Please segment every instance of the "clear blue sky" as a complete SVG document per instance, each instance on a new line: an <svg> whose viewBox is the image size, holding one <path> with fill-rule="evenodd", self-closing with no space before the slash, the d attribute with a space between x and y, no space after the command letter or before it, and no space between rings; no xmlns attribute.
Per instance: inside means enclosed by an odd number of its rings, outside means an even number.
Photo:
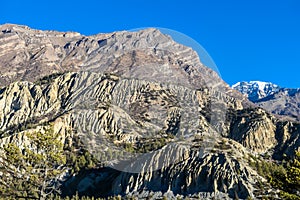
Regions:
<svg viewBox="0 0 300 200"><path fill-rule="evenodd" d="M120 30L127 30L142 27L164 27L184 33L197 41L206 49L217 65L223 79L230 84L244 80L255 80L270 81L286 87L300 87L300 1L296 0L189 0L179 1L153 0L149 1L143 0L107 0L103 1L99 0L73 1L66 0L36 1L30 0L24 1L2 0L0 10L0 24L7 23L23 24L38 29L50 29L62 31L76 31L86 35L95 34L101 32L110 32Z"/></svg>

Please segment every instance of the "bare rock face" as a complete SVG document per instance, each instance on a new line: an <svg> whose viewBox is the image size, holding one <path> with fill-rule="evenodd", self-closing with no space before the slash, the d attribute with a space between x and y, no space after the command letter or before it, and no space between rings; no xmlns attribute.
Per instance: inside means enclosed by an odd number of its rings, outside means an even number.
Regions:
<svg viewBox="0 0 300 200"><path fill-rule="evenodd" d="M151 161L156 163L160 159L165 159L167 163L170 156L176 156L177 162L164 166L158 170L153 170L149 169L148 163L142 162L143 157L138 158L132 165L136 165L146 170L140 173L129 173L117 171L111 168L106 168L100 171L89 171L87 175L82 178L70 180L66 184L76 184L75 189L80 190L81 185L86 185L85 192L93 193L97 196L103 196L103 194L109 195L124 193L129 194L133 194L138 191L138 196L141 197L148 191L166 193L171 192L173 198L178 195L191 195L198 198L209 199L205 194L218 194L214 197L220 197L224 196L228 199L237 196L244 199L250 196L255 189L252 184L256 183L258 177L257 173L247 166L241 161L247 152L241 145L235 144L233 148L229 148L225 151L216 147L216 152L207 154L203 156L195 149L190 151L183 148L183 146L171 144L162 149L151 153ZM224 144L231 141L224 140L219 142ZM74 191L67 190L67 187L65 192L73 193ZM193 145L200 145L196 142L193 142Z"/></svg>
<svg viewBox="0 0 300 200"><path fill-rule="evenodd" d="M245 110L238 112L234 119L231 125L231 138L242 143L242 144L250 149L255 151L259 153L263 153L275 147L276 143L277 143L275 135L276 133L276 123L274 118L263 110L261 109L254 109L252 110Z"/></svg>
<svg viewBox="0 0 300 200"><path fill-rule="evenodd" d="M101 165L96 169L84 171L71 177L64 185L64 194L73 194L77 191L82 195L93 195L103 197L120 194L137 196L143 198L157 195L157 199L167 194L170 199L181 195L201 198L241 198L254 197L258 189L256 182L266 181L250 168L247 158L255 155L268 153L280 157L284 154L290 154L300 146L299 125L293 122L281 121L261 108L257 108L239 93L223 82L216 73L202 64L197 55L192 49L176 43L168 36L161 34L157 29L149 29L136 32L120 32L90 36L83 36L77 33L64 33L33 30L27 27L12 25L2 25L0 29L0 85L0 145L10 142L30 146L30 141L24 137L24 131L39 131L49 122L54 123L54 131L60 134L61 140L64 144L70 144L72 139L79 137L84 147L98 159Z"/></svg>
<svg viewBox="0 0 300 200"><path fill-rule="evenodd" d="M58 72L83 70L81 71L107 72L128 77L134 77L144 79L152 79L170 82L200 86L219 83L221 80L215 72L205 66L200 62L196 52L189 48L174 42L169 36L161 34L158 30L152 29L143 30L139 32L118 32L110 34L102 34L91 36L84 36L77 33L62 33L51 31L43 31L33 30L25 26L9 25L4 25L0 27L1 61L0 66L1 72L1 79L0 84L5 85L14 81L23 80L35 81L42 77Z"/></svg>
<svg viewBox="0 0 300 200"><path fill-rule="evenodd" d="M60 63L62 61L64 54L64 45L68 42L74 40L71 38L79 38L80 34L74 33L60 33L52 31L43 31L33 30L28 27L7 24L0 27L0 70L1 68L0 84L5 85L12 82L20 80L25 80L34 81L45 76L57 72L69 69L62 69Z"/></svg>

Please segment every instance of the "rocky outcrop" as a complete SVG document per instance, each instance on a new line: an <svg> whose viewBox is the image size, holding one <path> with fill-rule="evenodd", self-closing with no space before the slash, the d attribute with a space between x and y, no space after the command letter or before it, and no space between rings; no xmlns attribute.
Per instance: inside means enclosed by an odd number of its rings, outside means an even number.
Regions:
<svg viewBox="0 0 300 200"><path fill-rule="evenodd" d="M275 118L270 115L261 109L246 109L248 110L243 110L236 113L234 117L230 126L231 129L230 134L230 138L240 142L245 146L254 151L258 153L264 153L269 150L274 148L277 142L276 137L276 129L277 129L276 125Z"/></svg>
<svg viewBox="0 0 300 200"><path fill-rule="evenodd" d="M252 186L256 184L258 174L250 168L246 166L243 160L247 155L247 151L239 144L232 145L233 141L224 140L219 143L220 146L216 145L215 153L209 153L204 155L199 152L197 147L202 142L193 142L194 150L186 149L183 144L171 144L166 146L162 149L154 152L145 159L145 154L137 158L130 165L123 165L125 171L117 171L112 168L106 168L98 170L84 171L84 175L80 175L76 178L71 179L66 183L65 194L74 193L74 191L68 189L78 190L82 194L92 194L96 196L103 196L121 194L133 194L139 192L135 196L149 196L149 190L154 195L160 192L163 194L171 193L171 198L175 198L175 196L182 195L192 196L205 199L209 198L206 194L219 194L215 197L237 198L244 199L252 195L256 189ZM126 167L142 169L140 173L132 173L126 172ZM162 166L157 169L157 166L153 166L154 163Z"/></svg>

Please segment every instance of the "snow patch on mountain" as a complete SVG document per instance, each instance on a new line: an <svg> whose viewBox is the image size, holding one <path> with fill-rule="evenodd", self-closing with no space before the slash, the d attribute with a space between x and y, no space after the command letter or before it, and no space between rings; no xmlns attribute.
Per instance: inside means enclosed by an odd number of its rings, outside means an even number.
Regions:
<svg viewBox="0 0 300 200"><path fill-rule="evenodd" d="M244 82L239 82L233 85L232 88L239 91L243 94L247 96L250 101L255 102L257 101L273 94L279 91L282 88L277 85L270 82L256 81L248 81L250 82L242 81Z"/></svg>

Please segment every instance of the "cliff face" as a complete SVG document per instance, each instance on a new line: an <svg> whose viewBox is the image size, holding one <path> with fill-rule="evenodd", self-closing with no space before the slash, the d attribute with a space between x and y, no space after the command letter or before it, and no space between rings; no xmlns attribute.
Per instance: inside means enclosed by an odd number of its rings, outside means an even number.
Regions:
<svg viewBox="0 0 300 200"><path fill-rule="evenodd" d="M141 198L154 195L158 193L169 193L171 199L178 195L192 195L198 198L207 198L210 194L214 194L218 198L233 198L236 194L241 198L246 198L252 195L255 190L255 185L258 177L257 173L247 166L241 161L246 154L246 150L241 146L237 144L233 147L226 150L215 148L216 152L203 155L197 149L198 142L193 142L194 149L186 149L184 146L171 144L161 150L153 152L148 158L150 162L145 162L144 156L139 157L132 163L130 167L135 167L143 169L140 173L131 173L117 170L110 168L104 168L100 171L87 171L85 175L76 180L69 180L66 185L73 184L72 190L66 189L66 192L72 194L76 190L97 194L104 194L108 195L121 194L125 194L137 196ZM161 163L160 159L166 160L158 170L150 163ZM176 162L170 162L170 156L176 158ZM227 139L220 142L228 143ZM237 151L242 152L238 154L234 153ZM89 182L89 185L84 184ZM81 187L85 185L84 189ZM231 145L229 142L227 145Z"/></svg>
<svg viewBox="0 0 300 200"><path fill-rule="evenodd" d="M0 63L2 88L0 90L0 117L1 145L10 142L30 146L30 141L24 136L24 132L39 130L49 122L53 122L55 132L59 134L64 145L71 145L75 137L79 137L84 147L100 161L101 167L79 173L68 180L65 184L64 193L71 194L78 190L82 194L93 194L97 196L107 196L116 194L144 196L150 195L168 194L172 197L179 195L195 195L203 198L216 196L227 198L255 196L257 189L256 182L265 180L252 170L247 162L251 155L266 154L280 158L284 153L290 155L300 146L299 125L291 122L283 122L262 109L255 107L239 93L231 89L211 70L203 65L193 50L176 43L168 36L161 34L158 30L150 29L137 32L120 32L90 36L85 36L75 33L62 33L47 31L38 31L23 27L11 25L3 25L0 30Z"/></svg>

